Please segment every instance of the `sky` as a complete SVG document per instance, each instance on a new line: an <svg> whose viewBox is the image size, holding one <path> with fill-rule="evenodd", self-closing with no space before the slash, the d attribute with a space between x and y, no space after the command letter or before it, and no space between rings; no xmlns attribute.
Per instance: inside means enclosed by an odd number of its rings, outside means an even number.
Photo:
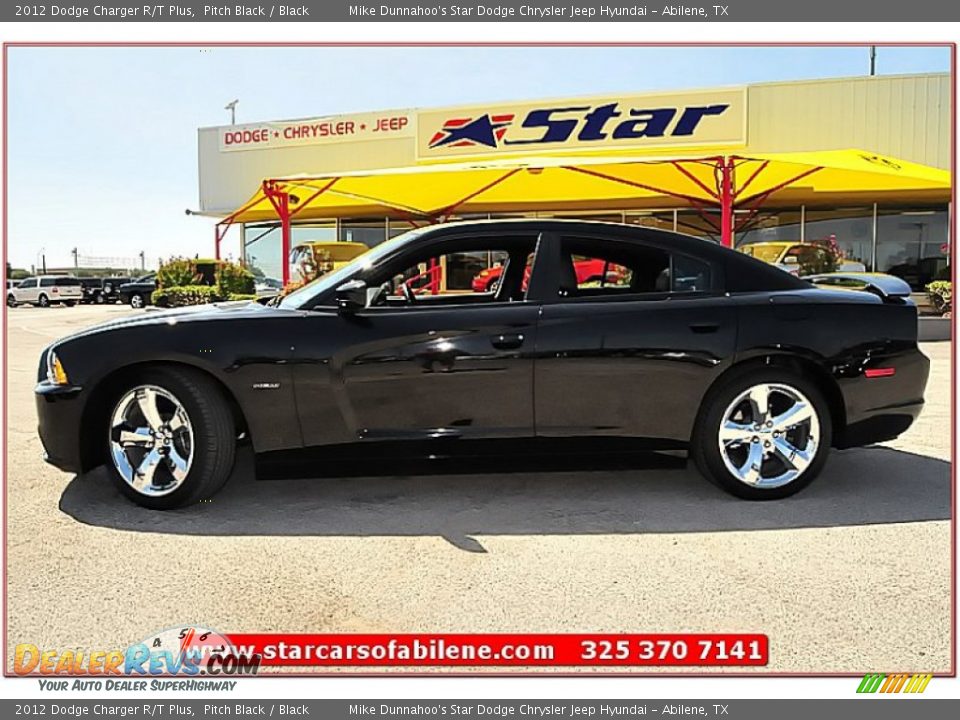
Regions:
<svg viewBox="0 0 960 720"><path fill-rule="evenodd" d="M237 123L355 112L582 95L704 88L759 82L864 75L869 71L866 47L680 48L14 48L8 50L8 260L16 267L31 268L44 253L48 267L72 266L72 248L86 256L134 258L143 250L150 264L172 255L212 254L214 219L186 215L185 210L198 208L197 163L197 128L230 123L224 104L238 97ZM880 48L877 57L878 74L948 72L951 58L947 48Z"/></svg>

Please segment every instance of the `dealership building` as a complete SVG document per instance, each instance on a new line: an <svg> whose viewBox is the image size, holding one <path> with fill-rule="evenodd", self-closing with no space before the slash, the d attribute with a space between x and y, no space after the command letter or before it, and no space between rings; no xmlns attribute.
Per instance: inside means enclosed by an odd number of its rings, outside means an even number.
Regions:
<svg viewBox="0 0 960 720"><path fill-rule="evenodd" d="M353 240L372 246L405 230L433 222L486 217L574 217L670 229L734 245L774 241L835 241L847 257L878 271L895 271L917 287L945 271L950 253L952 85L947 73L768 83L692 91L623 94L616 96L532 99L442 108L385 110L204 128L198 131L200 214L218 218L215 242L239 243L246 260L270 276L283 277L290 248L306 240Z"/></svg>

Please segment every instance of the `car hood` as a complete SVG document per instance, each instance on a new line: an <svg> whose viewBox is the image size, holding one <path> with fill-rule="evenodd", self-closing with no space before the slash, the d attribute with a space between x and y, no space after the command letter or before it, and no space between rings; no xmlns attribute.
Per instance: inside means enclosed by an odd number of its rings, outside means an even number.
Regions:
<svg viewBox="0 0 960 720"><path fill-rule="evenodd" d="M159 311L148 310L138 314L101 323L60 339L54 344L58 345L71 340L128 328L156 325L174 325L181 322L197 322L248 319L276 315L296 315L299 311L285 310L275 307L268 307L252 301L245 300L186 307Z"/></svg>

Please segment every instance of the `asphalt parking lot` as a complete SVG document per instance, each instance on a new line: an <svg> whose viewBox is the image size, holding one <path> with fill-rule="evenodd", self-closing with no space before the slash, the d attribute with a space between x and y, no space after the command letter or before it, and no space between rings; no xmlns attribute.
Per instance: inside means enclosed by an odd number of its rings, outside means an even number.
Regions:
<svg viewBox="0 0 960 720"><path fill-rule="evenodd" d="M770 638L770 671L863 673L868 671L945 672L950 670L950 343L923 344L933 366L924 415L904 437L883 446L835 452L822 476L798 497L759 505L730 498L676 459L653 458L624 465L597 459L564 464L524 462L518 467L493 457L469 467L385 464L353 473L321 468L314 478L254 480L250 455L242 455L230 483L211 503L167 513L147 511L126 501L110 486L102 469L77 478L43 463L32 394L39 352L52 339L132 310L121 305L7 310L7 449L7 668L17 642L52 648L106 649L124 646L160 629L195 622L224 632L766 632Z"/></svg>

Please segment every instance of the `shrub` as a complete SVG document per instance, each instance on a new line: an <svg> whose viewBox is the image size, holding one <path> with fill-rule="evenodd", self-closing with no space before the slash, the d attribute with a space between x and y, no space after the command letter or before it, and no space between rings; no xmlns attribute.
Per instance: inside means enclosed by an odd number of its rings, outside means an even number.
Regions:
<svg viewBox="0 0 960 720"><path fill-rule="evenodd" d="M158 289L153 292L152 297L153 304L160 307L176 307L205 304L215 302L222 299L216 287L207 285L185 285Z"/></svg>
<svg viewBox="0 0 960 720"><path fill-rule="evenodd" d="M952 282L943 280L930 282L926 287L929 299L935 310L942 315L952 312Z"/></svg>
<svg viewBox="0 0 960 720"><path fill-rule="evenodd" d="M229 301L251 301L257 299L257 295L253 293L230 293L225 297Z"/></svg>
<svg viewBox="0 0 960 720"><path fill-rule="evenodd" d="M253 273L239 264L231 262L223 262L218 265L216 276L216 283L222 295L226 297L233 295L246 295L255 293L255 282Z"/></svg>
<svg viewBox="0 0 960 720"><path fill-rule="evenodd" d="M200 284L201 276L197 271L194 260L183 258L173 258L162 264L157 273L156 279L158 289L188 286L196 286Z"/></svg>

